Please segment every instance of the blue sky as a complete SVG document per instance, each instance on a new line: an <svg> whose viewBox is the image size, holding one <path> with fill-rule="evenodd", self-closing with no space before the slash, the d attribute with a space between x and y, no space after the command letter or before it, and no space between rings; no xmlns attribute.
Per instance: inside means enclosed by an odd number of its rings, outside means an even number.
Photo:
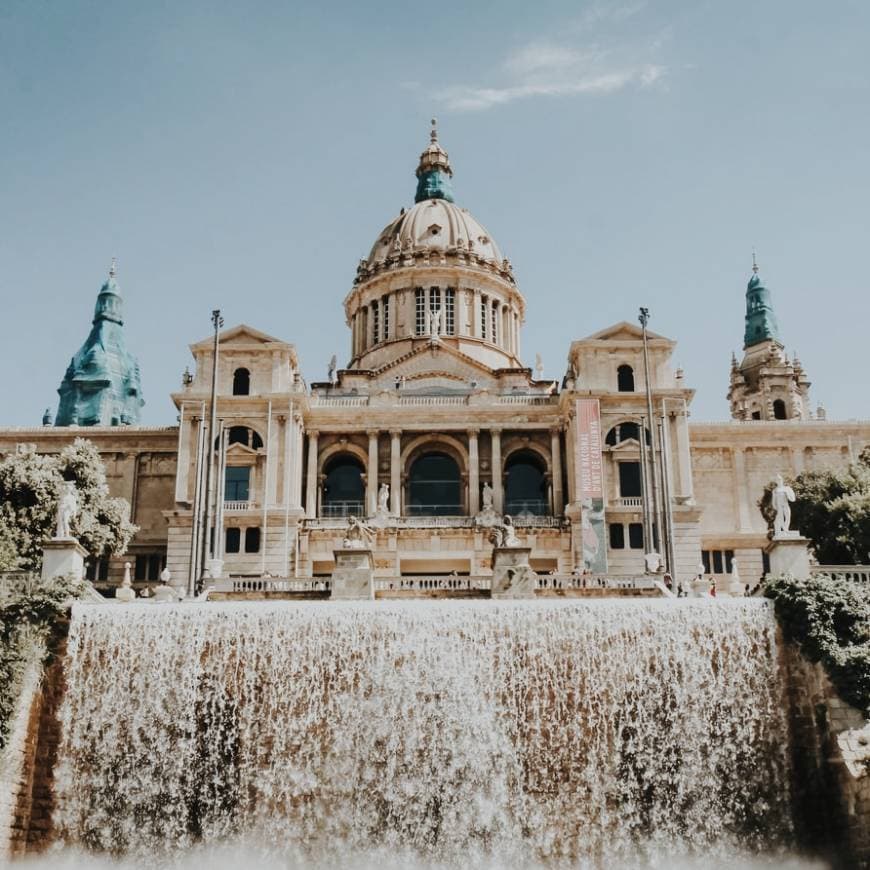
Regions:
<svg viewBox="0 0 870 870"><path fill-rule="evenodd" d="M562 377L570 342L650 307L652 329L679 340L676 359L695 388L694 419L725 419L730 353L741 348L744 298L753 245L773 299L788 352L796 349L830 418L870 417L870 390L866 389L870 188L870 4L860 0L534 2L413 3L63 2L4 0L0 5L0 296L3 306L1 424L37 425L46 406L57 407L56 390L69 359L87 335L93 304L112 256L118 257L130 348L140 359L148 425L174 422L169 396L190 360L187 344L208 335L210 309L222 307L227 325L244 322L296 344L307 380L323 379L331 354L346 362L350 343L341 305L357 266L384 225L414 198L413 172L434 114L453 165L456 200L483 222L511 260L529 308L522 349L527 365L541 352L547 376Z"/></svg>

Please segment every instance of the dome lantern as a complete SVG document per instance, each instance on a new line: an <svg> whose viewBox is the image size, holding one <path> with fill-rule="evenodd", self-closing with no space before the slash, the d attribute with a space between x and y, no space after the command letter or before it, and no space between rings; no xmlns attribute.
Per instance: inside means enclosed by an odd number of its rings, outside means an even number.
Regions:
<svg viewBox="0 0 870 870"><path fill-rule="evenodd" d="M450 202L454 202L451 180L453 174L448 155L438 142L437 127L437 119L431 119L430 145L422 152L416 174L418 180L415 198L416 203L426 200L435 199L443 199Z"/></svg>

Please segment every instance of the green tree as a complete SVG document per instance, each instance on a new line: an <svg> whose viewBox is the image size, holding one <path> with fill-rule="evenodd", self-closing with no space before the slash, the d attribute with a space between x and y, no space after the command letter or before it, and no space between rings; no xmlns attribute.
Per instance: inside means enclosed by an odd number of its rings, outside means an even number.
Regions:
<svg viewBox="0 0 870 870"><path fill-rule="evenodd" d="M794 490L796 500L792 507L792 529L797 529L811 540L818 561L823 564L841 565L867 563L870 559L870 451L865 449L856 461L844 469L820 471L806 471L786 481ZM758 504L768 524L772 528L775 512L772 506L771 493L776 483L770 482Z"/></svg>
<svg viewBox="0 0 870 870"><path fill-rule="evenodd" d="M71 524L71 532L92 557L123 554L138 528L129 521L129 505L125 499L110 497L103 464L94 445L85 439L77 439L56 455L28 453L10 455L0 463L0 570L38 571L41 566L43 541L54 536L56 512L64 480L75 482L80 511Z"/></svg>

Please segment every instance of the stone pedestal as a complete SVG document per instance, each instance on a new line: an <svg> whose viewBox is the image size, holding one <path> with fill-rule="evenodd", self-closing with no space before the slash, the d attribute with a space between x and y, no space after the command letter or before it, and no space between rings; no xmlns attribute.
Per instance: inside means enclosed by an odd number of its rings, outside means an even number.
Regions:
<svg viewBox="0 0 870 870"><path fill-rule="evenodd" d="M43 546L42 580L48 580L56 577L67 576L72 576L79 580L84 578L84 559L87 554L86 550L74 538L55 538L45 542Z"/></svg>
<svg viewBox="0 0 870 870"><path fill-rule="evenodd" d="M331 600L374 600L372 551L368 549L356 548L345 548L334 551L335 565L331 580Z"/></svg>
<svg viewBox="0 0 870 870"><path fill-rule="evenodd" d="M787 532L775 535L766 549L769 556L771 576L777 576L787 574L799 579L808 579L810 575L810 564L808 548L809 541L797 532Z"/></svg>
<svg viewBox="0 0 870 870"><path fill-rule="evenodd" d="M530 547L496 547L493 551L492 561L493 571L491 595L493 599L503 599L534 598L536 594L537 580L537 575L531 568L529 564Z"/></svg>
<svg viewBox="0 0 870 870"><path fill-rule="evenodd" d="M224 562L222 559L210 559L206 561L206 573L209 579L222 579Z"/></svg>

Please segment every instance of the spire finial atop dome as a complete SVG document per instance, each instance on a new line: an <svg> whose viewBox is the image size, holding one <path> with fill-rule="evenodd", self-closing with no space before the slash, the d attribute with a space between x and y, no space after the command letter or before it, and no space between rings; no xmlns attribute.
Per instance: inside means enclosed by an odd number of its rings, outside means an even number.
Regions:
<svg viewBox="0 0 870 870"><path fill-rule="evenodd" d="M117 269L117 258L113 256L111 260L111 263L109 271L109 277L113 279L116 275Z"/></svg>
<svg viewBox="0 0 870 870"><path fill-rule="evenodd" d="M430 140L428 147L422 152L416 173L418 180L415 202L419 202L429 199L444 199L453 203L453 196L450 180L453 174L447 153L438 142L437 119L432 117L431 121Z"/></svg>
<svg viewBox="0 0 870 870"><path fill-rule="evenodd" d="M756 259L756 251L753 246L752 253L752 270L754 274L758 274L758 267Z"/></svg>

